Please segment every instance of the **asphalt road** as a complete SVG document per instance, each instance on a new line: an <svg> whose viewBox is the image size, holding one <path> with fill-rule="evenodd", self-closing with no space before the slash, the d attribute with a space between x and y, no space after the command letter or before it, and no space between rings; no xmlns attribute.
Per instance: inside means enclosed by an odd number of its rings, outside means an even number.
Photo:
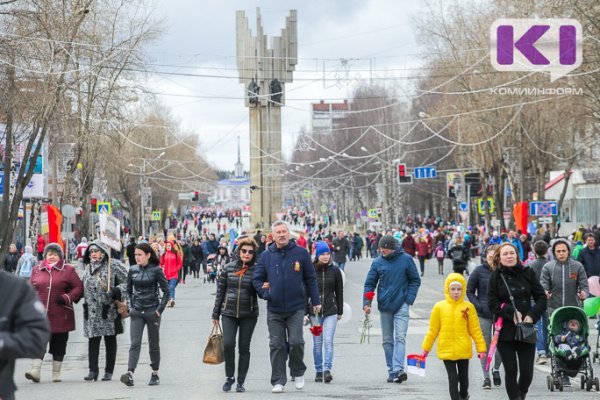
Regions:
<svg viewBox="0 0 600 400"><path fill-rule="evenodd" d="M83 378L87 373L87 339L83 338L81 304L76 307L77 330L71 334L64 364L62 383L51 383L51 357L46 355L42 371L42 383L35 384L26 380L23 375L29 367L29 360L18 360L15 374L18 387L17 399L59 399L63 400L110 399L219 399L233 396L254 399L277 396L293 399L360 399L409 398L416 400L425 400L449 398L445 370L442 362L436 358L435 347L428 359L426 378L410 375L408 381L401 384L386 383L387 374L381 342L378 311L372 314L371 344L359 344L360 330L362 323L361 300L363 282L370 264L370 259L346 264L345 300L352 308L352 318L337 326L332 384L315 383L312 359L312 338L309 332L305 332L305 361L308 366L305 389L296 391L292 382L288 382L282 395L271 394L268 336L265 318L266 311L263 303L252 343L250 369L243 394L222 392L221 387L225 379L223 365L213 366L202 364L202 354L211 326L210 320L214 299L215 286L203 283L202 279L188 278L188 283L177 286L177 307L166 309L161 328L161 386L151 387L147 385L150 375L147 341L143 343L141 360L135 375L135 386L130 388L119 382L119 376L126 371L129 342L129 330L118 337L119 346L115 376L111 382L84 382ZM438 276L436 260L428 263L416 304L412 307L407 343L407 353L420 353L422 341L428 326L428 317L433 304L443 298L443 276ZM582 391L577 384L560 392L550 393L546 387L546 377L550 368L542 366L536 368L533 384L527 398L585 399L598 397L598 393ZM483 378L478 359L472 358L470 365L470 399L507 399L504 387L483 391L481 387ZM593 328L591 342L595 347L597 332ZM600 367L597 362L594 367L600 374ZM446 272L450 272L451 267L447 261ZM103 358L101 353L100 368L102 372Z"/></svg>

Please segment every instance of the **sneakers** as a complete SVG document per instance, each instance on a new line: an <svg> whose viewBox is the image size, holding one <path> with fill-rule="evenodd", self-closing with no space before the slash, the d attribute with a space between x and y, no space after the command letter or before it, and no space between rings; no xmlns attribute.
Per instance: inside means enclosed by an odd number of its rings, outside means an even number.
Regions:
<svg viewBox="0 0 600 400"><path fill-rule="evenodd" d="M323 382L323 373L321 372L316 372L315 381L316 382Z"/></svg>
<svg viewBox="0 0 600 400"><path fill-rule="evenodd" d="M232 378L228 377L223 385L222 390L226 392L229 392L231 389L234 382L235 384L235 378L231 377Z"/></svg>
<svg viewBox="0 0 600 400"><path fill-rule="evenodd" d="M174 299L170 300L169 308L170 307L174 307L175 305L175 300Z"/></svg>
<svg viewBox="0 0 600 400"><path fill-rule="evenodd" d="M241 392L245 392L245 388L243 384L239 383L238 383L236 387L236 392L241 393Z"/></svg>
<svg viewBox="0 0 600 400"><path fill-rule="evenodd" d="M128 371L128 372L122 375L121 376L120 381L127 386L134 386L133 373L130 371Z"/></svg>
<svg viewBox="0 0 600 400"><path fill-rule="evenodd" d="M330 383L332 380L333 379L331 374L330 371L324 371L324 375L323 373L324 378L324 382L326 383Z"/></svg>
<svg viewBox="0 0 600 400"><path fill-rule="evenodd" d="M158 374L155 372L152 372L150 380L148 384L150 386L155 386L160 384L160 380Z"/></svg>
<svg viewBox="0 0 600 400"><path fill-rule="evenodd" d="M283 393L284 389L284 386L280 384L275 384L272 389L272 393Z"/></svg>
<svg viewBox="0 0 600 400"><path fill-rule="evenodd" d="M482 387L484 389L491 389L491 381L489 377L486 377L484 380Z"/></svg>
<svg viewBox="0 0 600 400"><path fill-rule="evenodd" d="M395 378L396 378L396 374L389 374L387 379L387 383L393 383Z"/></svg>
<svg viewBox="0 0 600 400"><path fill-rule="evenodd" d="M538 357L537 361L537 365L545 365L548 361L548 357L544 354L540 354Z"/></svg>
<svg viewBox="0 0 600 400"><path fill-rule="evenodd" d="M399 383L399 384L407 380L407 373L405 372L399 372L395 378L393 380L394 383Z"/></svg>
<svg viewBox="0 0 600 400"><path fill-rule="evenodd" d="M301 390L304 388L305 382L304 376L297 376L299 377L295 377L295 387L297 390Z"/></svg>
<svg viewBox="0 0 600 400"><path fill-rule="evenodd" d="M495 387L500 387L502 383L499 370L492 370L493 383Z"/></svg>

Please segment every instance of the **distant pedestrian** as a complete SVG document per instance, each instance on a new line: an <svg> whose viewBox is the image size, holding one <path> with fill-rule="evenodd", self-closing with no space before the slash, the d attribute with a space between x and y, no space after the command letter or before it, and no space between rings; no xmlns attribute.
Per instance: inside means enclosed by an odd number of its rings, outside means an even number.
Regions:
<svg viewBox="0 0 600 400"><path fill-rule="evenodd" d="M11 243L9 246L9 251L5 254L3 262L3 269L7 272L13 274L15 273L20 256L20 255L17 251L16 245Z"/></svg>
<svg viewBox="0 0 600 400"><path fill-rule="evenodd" d="M449 391L451 400L460 400L469 399L468 385L469 386L468 374L469 360L472 356L473 341L479 356L480 361L486 358L486 346L474 305L469 302L465 301L465 280L462 274L450 273L445 281L445 299L435 304L431 312L428 332L422 344L423 354L426 358L432 348L435 341L439 336L437 351L438 358L443 360L448 375Z"/></svg>
<svg viewBox="0 0 600 400"><path fill-rule="evenodd" d="M382 341L388 372L387 382L401 383L407 380L407 375L404 369L404 364L406 343L405 343L409 320L409 308L415 301L421 282L413 257L405 253L403 249L399 246L393 236L387 235L382 237L379 243L380 256L373 260L364 284L364 293L377 291L377 300L382 332ZM371 308L363 294L363 311L367 314L371 314Z"/></svg>
<svg viewBox="0 0 600 400"><path fill-rule="evenodd" d="M38 260L33 254L33 248L28 245L25 248L25 252L19 259L15 273L15 275L21 278L29 280L34 266L38 264Z"/></svg>
<svg viewBox="0 0 600 400"><path fill-rule="evenodd" d="M304 355L303 322L307 298L309 297L317 314L321 311L320 297L317 285L315 269L311 262L309 252L290 241L291 236L288 224L278 219L272 226L274 241L260 257L253 276L253 284L259 296L267 301L267 322L269 330L270 341L271 381L273 393L282 393L287 380L286 361L289 352L289 365L291 374L295 379L295 387L299 390L303 389L305 382L304 376L306 369L303 359ZM285 341L289 344L289 351Z"/></svg>

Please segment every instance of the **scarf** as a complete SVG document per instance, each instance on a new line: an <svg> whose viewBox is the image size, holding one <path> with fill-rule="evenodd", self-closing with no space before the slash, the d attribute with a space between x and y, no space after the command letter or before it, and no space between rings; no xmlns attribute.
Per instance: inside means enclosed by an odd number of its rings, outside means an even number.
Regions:
<svg viewBox="0 0 600 400"><path fill-rule="evenodd" d="M234 276L239 276L243 277L247 270L248 270L248 266L246 265L244 265L241 269L233 273Z"/></svg>

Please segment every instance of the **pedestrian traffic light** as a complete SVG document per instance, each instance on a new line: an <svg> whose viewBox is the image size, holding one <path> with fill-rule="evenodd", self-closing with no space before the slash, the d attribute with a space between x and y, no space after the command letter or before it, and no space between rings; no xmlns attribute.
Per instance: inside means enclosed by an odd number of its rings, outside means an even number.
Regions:
<svg viewBox="0 0 600 400"><path fill-rule="evenodd" d="M406 171L406 164L404 163L400 163L397 165L398 179L398 183L401 184L411 184L412 182L412 176L407 174Z"/></svg>
<svg viewBox="0 0 600 400"><path fill-rule="evenodd" d="M194 197L191 199L194 201L198 201L199 199L199 192L197 191L194 192Z"/></svg>
<svg viewBox="0 0 600 400"><path fill-rule="evenodd" d="M91 212L97 212L97 199L95 198L91 198L90 211Z"/></svg>

